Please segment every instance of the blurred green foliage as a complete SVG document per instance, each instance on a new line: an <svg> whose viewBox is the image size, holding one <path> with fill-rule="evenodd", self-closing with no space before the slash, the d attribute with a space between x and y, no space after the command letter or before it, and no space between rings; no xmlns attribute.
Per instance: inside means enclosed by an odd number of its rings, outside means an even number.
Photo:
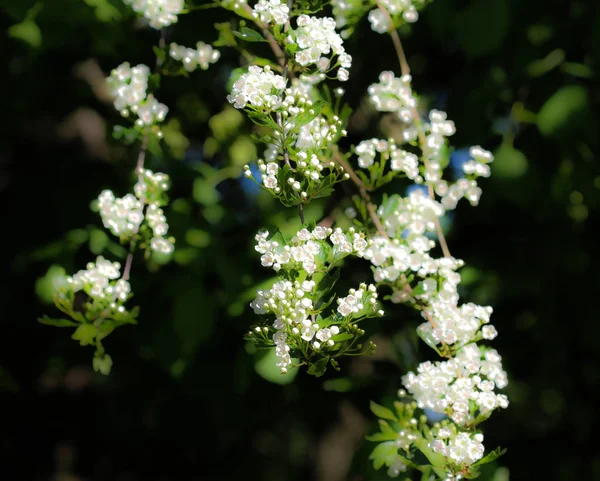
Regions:
<svg viewBox="0 0 600 481"><path fill-rule="evenodd" d="M256 352L242 340L254 317L248 306L258 288L274 281L258 262L252 239L257 229L280 227L286 235L300 227L295 208L285 209L241 178L242 166L260 154L251 140L252 126L225 101L226 87L242 58L224 46L222 60L209 71L162 79L159 98L171 107L164 143L151 145L147 166L170 174L172 201L166 213L177 244L172 263L156 257L147 265L135 261L131 278L140 312L139 325L123 327L106 341L115 365L108 379L92 372L88 353L60 329L39 325L35 319L49 309L51 279L62 270L73 273L98 254L123 260L127 252L105 232L89 204L104 187L121 195L130 189L137 148L111 139L110 131L121 121L102 89L103 76L123 61L152 63L156 33L140 27L131 11L118 0L4 0L1 6L4 123L0 140L0 186L4 242L0 316L4 326L0 342L0 395L2 408L0 480L82 479L97 480L370 480L388 479L383 471L373 472L365 435L378 431L368 400L392 406L402 375L430 353L415 335L416 313L388 305L386 317L367 326L379 348L375 356L341 364L341 374L330 369L323 378L273 372L269 353ZM445 109L459 130L452 140L457 149L478 143L497 154L478 209L463 205L447 223L451 252L466 261L462 298L492 305L500 336L495 342L509 373L511 407L486 422L486 445L508 447L508 454L482 468L481 480L590 479L600 478L600 459L595 441L595 393L600 380L597 352L597 227L600 195L599 138L600 5L593 1L436 0L422 12L420 22L400 29L417 89L430 107ZM364 19L346 45L355 60L346 98L356 112L350 120L348 146L388 128L385 117L376 117L361 99L382 69L397 69L393 46L372 32ZM227 22L228 12L209 9L187 14L168 33L168 40L187 45L220 38L213 24ZM317 200L305 209L307 220L317 220L349 206L343 197L354 193L351 185L341 185L337 197ZM361 283L370 273L363 262L347 262L339 290ZM255 42L258 53L268 59L268 46Z"/></svg>

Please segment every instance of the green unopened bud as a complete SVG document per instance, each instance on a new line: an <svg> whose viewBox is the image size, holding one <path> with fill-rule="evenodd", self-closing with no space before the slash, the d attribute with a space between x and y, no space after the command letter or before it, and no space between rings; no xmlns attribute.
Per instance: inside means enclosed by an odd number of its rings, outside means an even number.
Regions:
<svg viewBox="0 0 600 481"><path fill-rule="evenodd" d="M91 324L81 324L76 330L71 337L75 340L79 341L82 346L94 343L98 331L96 327Z"/></svg>

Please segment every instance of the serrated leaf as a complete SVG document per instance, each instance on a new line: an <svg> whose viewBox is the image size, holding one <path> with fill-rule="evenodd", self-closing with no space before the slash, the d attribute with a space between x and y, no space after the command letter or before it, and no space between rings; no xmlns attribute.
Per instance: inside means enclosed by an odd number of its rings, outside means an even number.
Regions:
<svg viewBox="0 0 600 481"><path fill-rule="evenodd" d="M369 457L369 459L373 460L373 465L375 469L379 469L388 461L389 457L397 455L397 447L395 441L388 441L380 444L374 449Z"/></svg>
<svg viewBox="0 0 600 481"><path fill-rule="evenodd" d="M507 452L507 449L498 447L489 453L481 459L473 464L472 466L478 466L490 463L494 461Z"/></svg>
<svg viewBox="0 0 600 481"><path fill-rule="evenodd" d="M372 401L370 403L370 408L373 413L380 418L394 421L398 421L397 417L394 414L391 410Z"/></svg>
<svg viewBox="0 0 600 481"><path fill-rule="evenodd" d="M311 364L307 371L309 375L310 374L316 377L320 377L325 373L330 357L326 356Z"/></svg>

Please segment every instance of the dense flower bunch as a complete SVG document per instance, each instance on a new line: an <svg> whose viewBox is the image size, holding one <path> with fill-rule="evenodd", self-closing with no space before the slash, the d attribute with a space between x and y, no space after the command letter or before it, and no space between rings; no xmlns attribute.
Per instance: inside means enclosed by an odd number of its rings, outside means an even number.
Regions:
<svg viewBox="0 0 600 481"><path fill-rule="evenodd" d="M246 107L263 110L269 112L279 107L282 103L281 96L286 86L286 80L281 76L274 73L269 66L263 68L255 65L249 67L248 72L244 74L234 83L231 94L226 99L233 104L235 108L241 109Z"/></svg>
<svg viewBox="0 0 600 481"><path fill-rule="evenodd" d="M459 305L458 287L461 278L457 270L465 263L452 257L446 249L444 257L436 258L431 254L436 243L427 236L436 233L441 236L440 219L448 209L453 209L460 198L465 197L475 206L482 192L474 179L478 176L489 176L489 165L493 158L490 153L478 146L471 149L473 159L464 164L463 171L468 176L451 183L443 178L449 150L447 138L455 133L455 124L448 120L444 112L434 110L429 113L428 122L424 122L417 116L416 101L410 86L410 76L405 75L398 79L390 72L383 72L379 83L370 86L369 95L377 110L396 113L404 126L403 139L411 150L418 146L418 155L407 153L413 161L418 158L418 175L413 175L413 180L427 188L412 190L405 198L396 194L385 199L377 211L381 228L364 255L373 265L374 277L377 284L391 289L390 301L411 305L419 310L424 321L417 329L419 336L440 355L448 360L440 362L425 362L419 365L416 373L410 372L401 379L415 402L415 408L430 410L448 417L443 426L435 429L415 429L412 433L412 442L391 448L385 442L373 451L372 456L376 467L386 465L392 477L414 465L415 452L419 451L427 457L435 474L446 479L458 479L472 476L480 464L493 460L499 453L494 451L484 459L483 435L476 429L495 409L508 407L507 397L494 391L504 388L508 381L497 351L476 343L483 340L492 340L498 333L490 323L491 308L468 303ZM376 139L360 143L355 151L359 156L359 166L370 168L376 153L385 153L386 145Z"/></svg>
<svg viewBox="0 0 600 481"><path fill-rule="evenodd" d="M168 111L167 106L159 102L149 90L152 76L150 68L145 65L131 66L128 62L124 62L112 71L106 80L107 87L114 100L114 106L124 116L135 115L136 119L132 128L115 127L115 137L122 137L130 143L136 140L142 141L134 173L137 178L133 191L120 198L109 189L102 190L95 204L104 226L129 248L122 275L120 271L120 263L109 261L100 256L84 270L58 281L55 286L54 305L71 319L54 319L46 316L39 319L41 323L62 327L78 327L72 337L84 345L91 344L97 348L92 363L94 370L106 375L111 371L112 359L104 351L102 340L119 326L137 323L138 309L127 310L124 304L132 296L129 280L135 249L145 249L146 259L153 255L163 263L174 250L174 239L168 236L169 225L162 209L168 202L166 193L169 187L169 178L167 174L153 172L143 166L150 137L163 138L158 124L164 121ZM159 28L175 23L183 8L183 0L125 0L139 13L143 14L154 28ZM200 42L194 60L204 68L204 62L214 62L218 57L218 52L207 51ZM156 71L160 63L157 57Z"/></svg>
<svg viewBox="0 0 600 481"><path fill-rule="evenodd" d="M298 50L295 55L295 59L298 64L305 67L312 65L316 65L319 72L329 72L339 63L340 67L337 71L337 78L341 81L347 81L349 77L349 69L352 63L352 57L346 53L343 45L343 41L339 34L335 31L335 20L329 17L319 18L306 15L300 15L297 20L297 28L294 33L293 37ZM338 62L332 65L332 60L329 56L329 54L338 56Z"/></svg>
<svg viewBox="0 0 600 481"><path fill-rule="evenodd" d="M289 8L286 4L281 2L281 0L259 0L255 5L253 9L253 16L260 19L260 21L268 24L273 23L282 26L286 24L289 20Z"/></svg>
<svg viewBox="0 0 600 481"><path fill-rule="evenodd" d="M479 425L496 410L508 407L507 395L497 392L509 383L498 352L485 344L499 334L491 321L492 307L460 302L458 291L464 262L450 255L439 220L463 198L476 206L482 193L477 179L490 176L491 153L474 145L460 173L452 179L446 172L451 149L448 140L457 130L444 111L432 110L422 119L396 28L402 24L415 22L427 0L333 0L333 18L298 12L279 0L259 0L252 6L241 0L221 4L257 26L256 31L243 24L240 32L222 26L219 45L238 48L250 65L236 72L227 102L246 113L256 127L255 138L264 145L262 157L256 160L258 175L246 164L243 175L256 181L286 207L297 206L302 227L288 240L280 233L258 232L255 249L262 265L274 271L272 282L258 291L250 306L261 319L245 336L259 348L270 349L282 374L300 365L317 377L330 365L337 370L342 356L370 354L376 346L359 342L365 332L357 323L384 315L380 298L413 307L423 317L416 334L443 359L424 362L404 376L394 411L372 403L381 431L368 438L378 443L371 456L377 469L385 465L392 478L412 468L423 472L423 480L434 476L448 480L476 477L478 466L497 458L499 450L486 454ZM124 269L100 257L85 270L59 281L55 304L72 319L40 319L47 324L78 327L72 338L96 346L94 369L107 374L113 361L104 352L101 341L119 325L136 322L137 310L128 311L124 305L131 295L129 277L134 250L142 248L147 256L173 253L173 241L163 209L167 202L168 175L143 168L149 136L160 136L159 126L169 110L148 91L157 83L148 66L123 63L106 80L117 110L136 117L130 137L142 141L133 193L119 198L108 188L99 195L97 203L103 225L130 248ZM353 62L343 43L361 17L366 15L373 31L392 35L401 65L401 77L385 70L367 90L370 104L399 125L399 138L367 138L344 153L337 144L344 135L349 113L339 104L343 89L330 89L325 81L346 82ZM316 218L305 222L303 206L315 199L330 195L338 182L350 179L359 190L352 209L358 228L329 227L332 215L319 225ZM157 52L156 73L166 55L183 65L178 74L210 67L221 53L200 41L194 49L172 43L166 52ZM155 28L172 25L183 10L183 0L125 0ZM364 259L372 267L373 283L365 282L347 291L336 285L344 264L353 258ZM371 196L381 187L398 178L414 183L407 195L385 195L377 206ZM274 61L255 56L236 40L268 43L275 57ZM427 417L433 412L443 420L433 423Z"/></svg>
<svg viewBox="0 0 600 481"><path fill-rule="evenodd" d="M337 367L335 359L345 354L353 353L362 348L355 345L358 338L364 334L363 330L357 328L356 323L367 318L384 315L378 305L375 285L362 285L357 289L351 289L348 296L337 299L337 308L334 312L330 306L333 299L330 294L334 281L330 276L344 258L350 255L361 257L369 244L364 235L353 228L346 232L316 225L313 231L303 228L287 243L280 234L269 239L268 231L258 232L256 249L261 255L262 266L273 268L279 274L280 280L269 290L259 291L251 306L256 314L276 316L272 325L257 326L248 333L248 338L260 346L275 346L278 361L277 365L285 374L295 357L300 364L309 364L309 372L319 375L323 373L328 362ZM332 311L327 316L325 311Z"/></svg>
<svg viewBox="0 0 600 481"><path fill-rule="evenodd" d="M134 187L135 195L128 194L122 198L117 198L111 190L105 190L99 195L98 200L99 211L104 225L114 235L119 237L122 242L131 242L137 234L141 245L157 252L168 254L173 252L173 239L165 237L168 232L168 225L163 212L160 207L166 203L166 192L169 186L169 180L167 175L162 173L154 173L147 169L142 169L139 175L139 179ZM141 228L145 219L148 229Z"/></svg>
<svg viewBox="0 0 600 481"><path fill-rule="evenodd" d="M107 79L107 85L112 96L115 98L114 103L115 107L124 116L134 113L137 117L136 126L141 127L146 127L161 123L165 119L168 112L168 107L160 102L151 94L147 94L148 84L150 73L150 69L145 65L139 65L132 68L128 62L124 62L111 72L111 74Z"/></svg>
<svg viewBox="0 0 600 481"><path fill-rule="evenodd" d="M178 18L177 16L182 13L184 6L184 0L123 0L125 4L130 5L135 12L140 14L148 20L149 24L152 28L159 29L166 27L177 22Z"/></svg>
<svg viewBox="0 0 600 481"><path fill-rule="evenodd" d="M112 365L112 360L109 355L105 354L101 341L117 327L126 324L135 324L139 309L135 308L130 311L125 307L125 303L131 296L131 290L129 282L121 277L119 263L110 261L99 255L95 262L88 263L85 270L81 270L72 276L66 276L55 279L54 304L71 319L42 317L39 321L45 324L60 327L77 327L71 338L83 345L93 345L96 349L93 363L94 369L105 374L109 372Z"/></svg>
<svg viewBox="0 0 600 481"><path fill-rule="evenodd" d="M369 97L371 102L378 111L385 112L395 112L404 123L410 123L414 121L414 112L417 104L417 100L413 94L411 86L412 77L408 74L398 78L390 71L383 71L379 76L379 83L372 84L368 89ZM412 129L407 129L408 134L404 134L404 140L408 141L416 138L416 132L414 128Z"/></svg>
<svg viewBox="0 0 600 481"><path fill-rule="evenodd" d="M203 70L207 70L211 64L216 63L220 57L220 52L210 45L200 41L197 44L195 49L179 45L175 43L170 43L169 56L173 59L182 62L183 67L187 72L191 72L195 70L199 67Z"/></svg>

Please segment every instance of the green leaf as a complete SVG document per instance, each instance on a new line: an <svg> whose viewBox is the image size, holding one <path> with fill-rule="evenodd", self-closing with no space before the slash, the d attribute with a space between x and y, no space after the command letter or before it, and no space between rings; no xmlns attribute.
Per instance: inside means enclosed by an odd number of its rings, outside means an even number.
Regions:
<svg viewBox="0 0 600 481"><path fill-rule="evenodd" d="M398 437L397 433L394 432L393 434L387 433L383 433L379 432L372 435L368 436L365 437L366 440L375 442L390 441L395 441Z"/></svg>
<svg viewBox="0 0 600 481"><path fill-rule="evenodd" d="M97 329L94 325L90 324L81 324L72 335L71 338L80 342L80 345L84 346L89 344L93 344L98 333Z"/></svg>
<svg viewBox="0 0 600 481"><path fill-rule="evenodd" d="M38 318L38 322L42 324L47 325L58 327L72 327L77 326L80 324L71 320L54 318L51 318L47 316L42 316L44 317Z"/></svg>
<svg viewBox="0 0 600 481"><path fill-rule="evenodd" d="M385 464L387 464L388 460L392 457L397 457L397 447L395 441L388 441L380 444L374 449L369 457L369 459L373 460L373 465L375 469L379 469Z"/></svg>
<svg viewBox="0 0 600 481"><path fill-rule="evenodd" d="M490 463L494 461L507 452L506 448L503 449L499 447L489 453L481 459L473 464L472 466L478 466Z"/></svg>
<svg viewBox="0 0 600 481"><path fill-rule="evenodd" d="M98 255L102 253L106 247L109 241L107 234L101 229L94 229L90 232L89 241L89 248L92 253Z"/></svg>
<svg viewBox="0 0 600 481"><path fill-rule="evenodd" d="M9 36L23 41L35 48L40 47L42 43L42 35L39 26L32 20L27 20L19 24L11 26L8 30L8 34Z"/></svg>
<svg viewBox="0 0 600 481"><path fill-rule="evenodd" d="M237 31L233 31L233 34L237 37L249 42L268 42L260 33L256 31L246 27L242 27L239 32Z"/></svg>
<svg viewBox="0 0 600 481"><path fill-rule="evenodd" d="M512 179L523 176L528 168L528 161L525 155L520 151L504 143L494 154L494 161L492 165L492 169L493 175L501 178Z"/></svg>
<svg viewBox="0 0 600 481"><path fill-rule="evenodd" d="M394 421L398 421L397 417L394 414L391 410L372 401L370 403L370 408L373 413L380 418Z"/></svg>
<svg viewBox="0 0 600 481"><path fill-rule="evenodd" d="M307 371L309 375L310 374L316 377L320 377L325 373L329 360L329 356L325 356L314 363L311 363Z"/></svg>
<svg viewBox="0 0 600 481"><path fill-rule="evenodd" d="M557 134L571 124L585 108L588 102L588 96L587 91L583 86L577 85L570 85L562 88L556 92L544 103L539 112L537 118L537 124L539 129L542 134L548 136Z"/></svg>

